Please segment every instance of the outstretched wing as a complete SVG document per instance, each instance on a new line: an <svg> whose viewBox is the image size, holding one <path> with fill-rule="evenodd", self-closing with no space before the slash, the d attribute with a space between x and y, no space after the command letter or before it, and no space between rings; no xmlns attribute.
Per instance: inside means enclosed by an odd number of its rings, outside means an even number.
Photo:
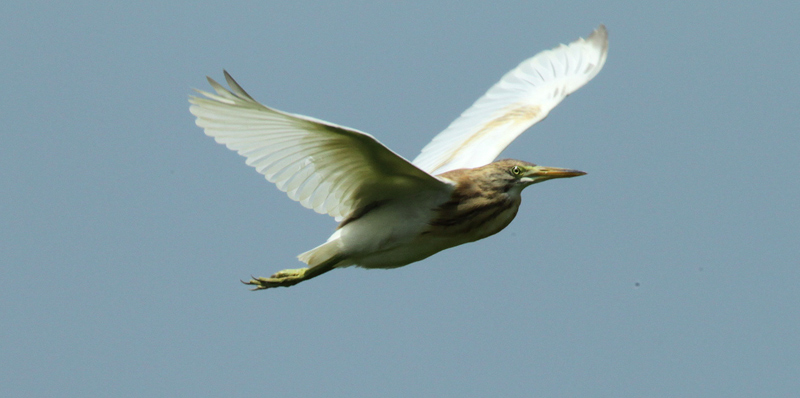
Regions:
<svg viewBox="0 0 800 398"><path fill-rule="evenodd" d="M461 168L474 168L490 163L517 137L532 125L544 119L552 109L567 96L591 80L602 68L607 56L608 36L605 26L601 25L586 39L581 38L567 45L561 45L555 49L544 51L523 62L516 68L509 72L482 97L424 147L412 164L434 175Z"/></svg>
<svg viewBox="0 0 800 398"><path fill-rule="evenodd" d="M196 124L205 129L206 134L247 158L246 163L253 167L292 199L319 213L326 213L341 220L359 208L373 202L395 198L425 190L450 190L448 184L419 169L387 148L368 134L308 117L286 113L264 106L253 99L225 72L230 91L212 79L207 79L217 94L197 90L205 97L190 97L190 111L197 117Z"/></svg>

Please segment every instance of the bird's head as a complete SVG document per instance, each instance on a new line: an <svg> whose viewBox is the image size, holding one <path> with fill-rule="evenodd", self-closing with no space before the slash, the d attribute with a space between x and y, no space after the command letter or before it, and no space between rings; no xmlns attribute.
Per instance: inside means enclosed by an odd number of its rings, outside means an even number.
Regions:
<svg viewBox="0 0 800 398"><path fill-rule="evenodd" d="M580 176L586 174L585 172L569 169L542 166L523 161L511 159L503 159L474 170L497 188L501 187L505 191L520 191L527 186L548 180L558 178L566 178Z"/></svg>

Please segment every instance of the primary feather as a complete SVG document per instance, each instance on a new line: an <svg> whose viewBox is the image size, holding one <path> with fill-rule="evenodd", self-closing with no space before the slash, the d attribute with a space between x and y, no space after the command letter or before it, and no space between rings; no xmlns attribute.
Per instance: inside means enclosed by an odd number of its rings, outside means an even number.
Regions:
<svg viewBox="0 0 800 398"><path fill-rule="evenodd" d="M197 117L196 124L204 129L206 134L247 158L246 162L294 200L319 213L327 213L340 221L366 204L389 199L395 199L424 190L444 191L449 189L446 183L421 170L387 148L369 134L305 116L289 114L264 106L253 99L225 72L230 91L212 79L208 79L216 94L197 90L206 98L192 97L190 111Z"/></svg>
<svg viewBox="0 0 800 398"><path fill-rule="evenodd" d="M544 51L525 61L508 73L483 96L425 146L412 163L421 169L435 175L456 169L480 167L491 162L517 137L534 124L542 120L567 96L590 81L602 68L607 56L608 36L605 26L601 25L585 39L581 38L567 45L561 45L551 50Z"/></svg>

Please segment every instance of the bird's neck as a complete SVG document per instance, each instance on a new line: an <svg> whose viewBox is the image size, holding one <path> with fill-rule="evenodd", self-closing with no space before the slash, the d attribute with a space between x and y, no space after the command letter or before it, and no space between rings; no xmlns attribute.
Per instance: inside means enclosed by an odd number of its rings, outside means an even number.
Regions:
<svg viewBox="0 0 800 398"><path fill-rule="evenodd" d="M481 239L494 234L506 227L514 218L521 202L519 192L506 191L496 188L491 184L463 179L454 181L456 186L449 200L438 207L435 212L436 216L429 224L433 232L452 235L462 235L466 241Z"/></svg>

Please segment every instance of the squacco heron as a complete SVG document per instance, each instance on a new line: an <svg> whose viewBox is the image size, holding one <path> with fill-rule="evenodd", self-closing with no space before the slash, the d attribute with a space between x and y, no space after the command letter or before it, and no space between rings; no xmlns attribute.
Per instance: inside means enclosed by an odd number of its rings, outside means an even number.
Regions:
<svg viewBox="0 0 800 398"><path fill-rule="evenodd" d="M205 133L246 158L246 164L253 167L292 199L317 212L331 215L340 223L327 242L297 257L308 267L282 270L269 277L254 277L246 283L255 290L291 286L337 268L356 266L367 268L395 268L422 260L442 250L488 237L504 229L515 217L521 202L521 191L527 186L551 179L579 176L586 173L576 170L540 166L520 160L493 160L521 133L547 116L550 111L566 97L592 79L602 68L607 56L608 41L606 28L601 25L586 38L539 53L509 72L483 96L430 142L412 162L394 153L369 134L309 117L284 112L264 106L247 94L228 73L224 72L230 90L208 77L215 94L197 90L205 97L190 97L190 110Z"/></svg>

